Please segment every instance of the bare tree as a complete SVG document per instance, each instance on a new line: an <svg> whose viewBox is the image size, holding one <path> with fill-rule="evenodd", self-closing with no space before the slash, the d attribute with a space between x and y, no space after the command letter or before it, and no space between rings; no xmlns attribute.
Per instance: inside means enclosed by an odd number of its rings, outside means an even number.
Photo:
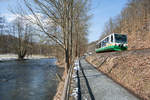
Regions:
<svg viewBox="0 0 150 100"><path fill-rule="evenodd" d="M80 11L87 8L88 0L81 0L83 1L77 0L44 0L46 1L40 0L32 0L32 4L34 2L36 6L32 6L31 2L24 0L27 7L34 18L28 18L29 21L37 25L39 29L40 32L42 32L48 36L48 37L62 48L64 52L64 56L66 65L65 68L67 72L72 61L73 57L73 34L75 34L75 25L74 25L77 18L80 17L78 21L79 22L86 17L84 14L83 16L81 12L80 15L76 16L77 14L76 8L77 10L79 6L80 7ZM83 32L77 33L79 34L86 33L86 30L81 31ZM76 27L76 30L81 30L80 27ZM86 24L81 24L84 25ZM86 13L85 11L84 13Z"/></svg>
<svg viewBox="0 0 150 100"><path fill-rule="evenodd" d="M30 34L28 30L29 28L28 24L23 24L25 23L21 17L17 17L13 24L14 29L14 33L13 31L15 38L16 36L17 40L18 41L14 40L14 47L16 51L16 52L18 55L18 59L23 60L27 53L29 46L29 35L30 37L29 33Z"/></svg>

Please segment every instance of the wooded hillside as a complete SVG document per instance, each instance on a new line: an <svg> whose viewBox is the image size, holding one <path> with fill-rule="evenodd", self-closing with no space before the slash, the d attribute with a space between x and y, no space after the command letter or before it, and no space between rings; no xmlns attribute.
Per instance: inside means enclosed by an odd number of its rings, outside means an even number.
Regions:
<svg viewBox="0 0 150 100"><path fill-rule="evenodd" d="M149 48L150 46L150 27L150 0L129 0L129 1L126 6L117 17L113 18L110 18L110 19L106 24L103 32L100 38L101 39L107 35L113 33L118 33L127 34L128 36L128 45L129 49L134 49Z"/></svg>
<svg viewBox="0 0 150 100"><path fill-rule="evenodd" d="M33 45L29 48L28 49L27 55L38 54L45 55L54 56L56 53L56 49L57 47L52 45L41 43L37 42L39 43L34 42L30 43L32 42L29 42L30 45ZM17 51L15 49L15 47L14 47L19 39L18 38L11 35L0 35L0 54L5 54L10 53L17 54Z"/></svg>

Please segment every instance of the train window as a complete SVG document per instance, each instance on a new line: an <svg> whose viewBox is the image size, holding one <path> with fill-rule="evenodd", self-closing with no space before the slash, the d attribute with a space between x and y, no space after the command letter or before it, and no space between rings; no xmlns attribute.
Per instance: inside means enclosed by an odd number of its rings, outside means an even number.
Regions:
<svg viewBox="0 0 150 100"><path fill-rule="evenodd" d="M101 42L99 45L99 48L101 48Z"/></svg>
<svg viewBox="0 0 150 100"><path fill-rule="evenodd" d="M109 38L108 37L104 39L105 44L106 43L109 42Z"/></svg>
<svg viewBox="0 0 150 100"><path fill-rule="evenodd" d="M102 47L106 46L106 42L107 41L103 40L101 45Z"/></svg>
<svg viewBox="0 0 150 100"><path fill-rule="evenodd" d="M102 48L104 46L104 42L102 40L101 45Z"/></svg>
<svg viewBox="0 0 150 100"><path fill-rule="evenodd" d="M113 42L113 35L111 35L111 42Z"/></svg>
<svg viewBox="0 0 150 100"><path fill-rule="evenodd" d="M107 43L107 37L105 40L105 43Z"/></svg>
<svg viewBox="0 0 150 100"><path fill-rule="evenodd" d="M109 42L109 37L107 37L106 40L106 42Z"/></svg>
<svg viewBox="0 0 150 100"><path fill-rule="evenodd" d="M116 34L115 35L115 42L118 43L127 43L127 36L126 35Z"/></svg>
<svg viewBox="0 0 150 100"><path fill-rule="evenodd" d="M104 46L106 46L106 40L104 43Z"/></svg>

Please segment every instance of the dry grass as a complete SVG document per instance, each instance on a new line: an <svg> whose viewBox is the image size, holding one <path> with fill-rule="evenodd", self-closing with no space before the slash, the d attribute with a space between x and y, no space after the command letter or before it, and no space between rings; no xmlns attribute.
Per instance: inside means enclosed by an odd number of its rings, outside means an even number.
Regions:
<svg viewBox="0 0 150 100"><path fill-rule="evenodd" d="M63 93L64 87L65 79L67 75L68 74L64 71L62 78L62 81L60 81L57 88L57 92L54 97L53 100L61 100L62 95ZM60 67L64 67L65 66L63 62L56 62L56 65Z"/></svg>
<svg viewBox="0 0 150 100"><path fill-rule="evenodd" d="M142 98L146 100L150 100L150 54L149 52L145 52L145 53L141 51L143 53L140 53L134 54L130 52L131 53L126 52L125 54L121 53L118 55L110 55L109 56L105 62L100 66L100 63L109 55L104 56L106 54L95 54L91 56L87 57L87 60L101 71L103 72L114 79L115 80L122 85Z"/></svg>

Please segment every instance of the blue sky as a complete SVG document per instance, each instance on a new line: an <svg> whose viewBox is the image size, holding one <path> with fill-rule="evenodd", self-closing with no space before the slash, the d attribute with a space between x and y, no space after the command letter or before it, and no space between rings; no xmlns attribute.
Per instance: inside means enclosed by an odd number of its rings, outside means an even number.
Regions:
<svg viewBox="0 0 150 100"><path fill-rule="evenodd" d="M92 0L92 2L90 14L92 14L93 15L89 23L90 23L89 33L88 38L89 42L91 42L99 39L100 36L104 28L105 23L109 20L110 17L112 17L112 18L118 15L121 11L126 5L126 3L129 1L127 0ZM9 21L13 20L14 17L13 16L8 10L9 6L14 7L17 0L0 0L0 14L7 16L7 17ZM23 0L19 0L20 2Z"/></svg>
<svg viewBox="0 0 150 100"><path fill-rule="evenodd" d="M89 42L91 42L99 39L100 36L104 28L105 24L109 19L111 16L112 18L118 15L119 13L120 15L121 10L125 7L127 2L129 1L127 0L92 0L92 10L90 11L93 15L92 19L90 21L90 26L88 38Z"/></svg>

